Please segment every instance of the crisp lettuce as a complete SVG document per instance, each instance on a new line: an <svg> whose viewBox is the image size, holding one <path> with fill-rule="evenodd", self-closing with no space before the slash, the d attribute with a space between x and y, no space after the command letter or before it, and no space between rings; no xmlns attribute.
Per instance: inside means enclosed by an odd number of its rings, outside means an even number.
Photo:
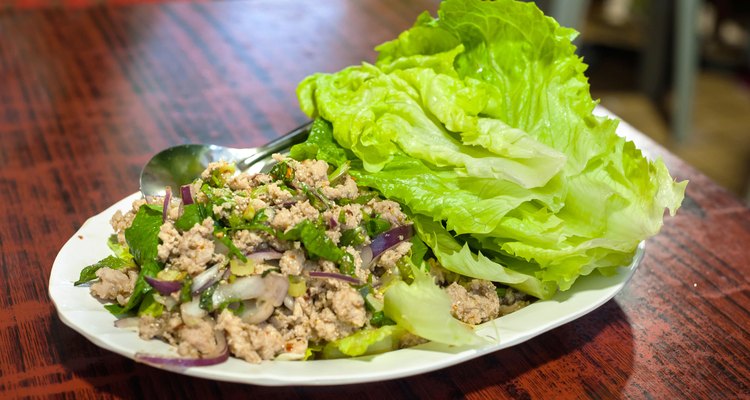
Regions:
<svg viewBox="0 0 750 400"><path fill-rule="evenodd" d="M327 359L360 356L380 353L398 349L400 339L406 331L402 328L396 325L388 325L377 328L361 330L341 339L326 343L322 351L322 357Z"/></svg>
<svg viewBox="0 0 750 400"><path fill-rule="evenodd" d="M402 281L395 282L385 293L383 310L386 316L396 322L398 326L420 337L433 341L457 346L479 344L484 340L474 332L472 328L454 318L451 314L452 301L448 294L437 286L429 273L413 265L414 281L409 285Z"/></svg>
<svg viewBox="0 0 750 400"><path fill-rule="evenodd" d="M549 285L566 291L578 277L596 270L607 273L628 262L640 241L659 232L666 207L673 215L683 199L686 182L675 183L661 160L649 161L633 144L616 135L617 121L592 114L596 103L590 96L583 60L574 53L575 30L561 27L532 4L514 1L445 0L440 6L437 19L423 13L412 27L396 39L378 46L378 62L353 66L333 74L315 74L306 78L297 88L301 107L309 115L329 122L333 133L322 141L337 144L346 151L337 155L346 154L358 183L378 189L381 193L408 206L413 212L443 223L453 235L470 235L493 260L477 252L480 248L449 250L432 243L433 250L453 271L474 268L474 276L506 276L511 269L532 276L536 285L526 291L547 298ZM317 155L328 160L330 151ZM430 245L429 234L422 237ZM499 271L489 271L495 263Z"/></svg>
<svg viewBox="0 0 750 400"><path fill-rule="evenodd" d="M475 254L466 243L462 244L440 224L420 215L414 215L414 225L419 235L432 250L435 256L444 268L464 276L502 283L539 298L549 298L556 290L556 286L551 282L542 282L533 275L508 268L501 262L489 258L480 251Z"/></svg>

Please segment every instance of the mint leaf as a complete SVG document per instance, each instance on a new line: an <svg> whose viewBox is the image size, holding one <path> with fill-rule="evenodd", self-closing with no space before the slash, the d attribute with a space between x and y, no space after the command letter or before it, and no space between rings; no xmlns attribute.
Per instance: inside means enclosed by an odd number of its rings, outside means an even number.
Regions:
<svg viewBox="0 0 750 400"><path fill-rule="evenodd" d="M110 255L94 264L85 267L81 272L78 280L73 284L76 286L89 282L96 279L96 271L105 267L113 269L120 269L132 265L132 262Z"/></svg>
<svg viewBox="0 0 750 400"><path fill-rule="evenodd" d="M187 231L197 224L200 224L208 216L204 205L197 203L191 204L183 207L183 213L174 223L176 229L183 231Z"/></svg>
<svg viewBox="0 0 750 400"><path fill-rule="evenodd" d="M153 205L142 205L138 210L134 219L130 227L125 230L125 239L137 264L142 266L149 262L155 262L158 252L158 248L159 240L158 236L160 228L162 224L162 212L161 207Z"/></svg>

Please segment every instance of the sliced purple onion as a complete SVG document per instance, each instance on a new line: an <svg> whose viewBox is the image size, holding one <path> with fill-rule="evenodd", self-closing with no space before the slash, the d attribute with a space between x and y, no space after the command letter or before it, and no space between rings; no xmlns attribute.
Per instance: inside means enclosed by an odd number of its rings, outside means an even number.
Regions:
<svg viewBox="0 0 750 400"><path fill-rule="evenodd" d="M369 246L365 246L360 249L360 257L362 261L362 266L365 268L369 267L370 265L373 261L374 260L372 248Z"/></svg>
<svg viewBox="0 0 750 400"><path fill-rule="evenodd" d="M319 278L328 278L341 280L353 284L358 285L363 284L358 278L342 274L330 272L312 271L308 274L312 277Z"/></svg>
<svg viewBox="0 0 750 400"><path fill-rule="evenodd" d="M332 217L328 219L328 227L331 229L333 229L337 227L338 225L338 221L334 218Z"/></svg>
<svg viewBox="0 0 750 400"><path fill-rule="evenodd" d="M194 203L192 196L191 187L190 185L184 185L180 187L181 193L182 203L185 205L189 205Z"/></svg>
<svg viewBox="0 0 750 400"><path fill-rule="evenodd" d="M403 225L392 229L374 238L369 246L363 247L360 251L360 255L362 262L362 266L366 268L370 266L382 253L404 241L410 239L413 235L413 225Z"/></svg>
<svg viewBox="0 0 750 400"><path fill-rule="evenodd" d="M275 308L269 301L259 300L246 300L242 302L244 306L244 311L239 316L242 321L248 324L257 324L265 321L272 315Z"/></svg>
<svg viewBox="0 0 750 400"><path fill-rule="evenodd" d="M274 274L270 274L265 277L255 275L238 278L232 283L219 285L214 292L212 298L212 303L217 305L232 300L239 300L260 299L268 302L275 307L281 305L287 293L289 285L289 281L285 276Z"/></svg>
<svg viewBox="0 0 750 400"><path fill-rule="evenodd" d="M375 259L384 252L389 249L402 242L411 238L413 234L413 226L411 224L396 227L374 238L369 246L372 250L373 259Z"/></svg>
<svg viewBox="0 0 750 400"><path fill-rule="evenodd" d="M207 366L219 364L225 362L229 356L228 348L225 336L222 332L216 332L215 336L217 344L219 348L215 354L208 355L204 357L194 358L173 357L142 353L135 353L135 359L136 361L155 366L178 367L182 368L202 366Z"/></svg>
<svg viewBox="0 0 750 400"><path fill-rule="evenodd" d="M162 223L163 222L167 221L168 212L172 196L172 192L171 187L167 186L165 189L165 195L163 205Z"/></svg>
<svg viewBox="0 0 750 400"><path fill-rule="evenodd" d="M252 253L246 254L247 259L257 263L262 262L268 260L276 260L282 258L283 254L284 253L273 250L263 250L257 251Z"/></svg>
<svg viewBox="0 0 750 400"><path fill-rule="evenodd" d="M192 283L191 290L192 294L196 294L201 292L221 279L223 275L222 272L222 268L226 263L218 263L213 266L209 268L202 272L194 278Z"/></svg>
<svg viewBox="0 0 750 400"><path fill-rule="evenodd" d="M182 287L182 281L162 280L148 276L144 276L144 279L158 292L163 295L168 295L175 292L180 290Z"/></svg>
<svg viewBox="0 0 750 400"><path fill-rule="evenodd" d="M206 310L202 309L200 306L199 297L195 296L190 302L181 303L180 308L181 316L183 320L187 325L191 325L196 324L204 318L208 314Z"/></svg>

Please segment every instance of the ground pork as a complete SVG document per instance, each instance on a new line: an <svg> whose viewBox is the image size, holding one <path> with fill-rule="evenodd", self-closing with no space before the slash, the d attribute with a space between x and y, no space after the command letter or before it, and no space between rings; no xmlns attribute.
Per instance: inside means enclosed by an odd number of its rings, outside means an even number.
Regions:
<svg viewBox="0 0 750 400"><path fill-rule="evenodd" d="M292 200L294 195L290 192L282 188L275 182L266 186L268 191L266 197L268 201L275 205L280 205L288 202Z"/></svg>
<svg viewBox="0 0 750 400"><path fill-rule="evenodd" d="M295 299L291 310L285 307L280 307L275 310L273 314L268 321L281 333L286 340L294 337L307 337L310 330L309 323L309 319L303 311L308 302L304 297L299 297Z"/></svg>
<svg viewBox="0 0 750 400"><path fill-rule="evenodd" d="M194 276L205 270L208 264L215 259L214 255L215 245L213 239L213 229L214 227L212 218L206 218L202 224L197 224L187 231L181 234L176 230L171 222L167 222L160 227L159 238L162 242L158 247L158 256L160 261L165 262L174 269L186 272L192 276Z"/></svg>
<svg viewBox="0 0 750 400"><path fill-rule="evenodd" d="M394 268L399 260L403 257L410 251L412 243L409 241L403 241L398 244L390 249L382 253L377 262L377 265L382 267L387 270L390 270Z"/></svg>
<svg viewBox="0 0 750 400"><path fill-rule="evenodd" d="M327 197L331 199L339 199L344 198L353 199L357 197L359 193L359 190L356 183L352 177L347 175L342 183L338 185L334 186L325 186L321 188L322 194Z"/></svg>
<svg viewBox="0 0 750 400"><path fill-rule="evenodd" d="M335 206L324 212L323 216L326 221L335 221L336 225L335 229L341 231L355 228L361 224L362 220L362 206L358 204L349 204L339 207L340 206Z"/></svg>
<svg viewBox="0 0 750 400"><path fill-rule="evenodd" d="M294 204L291 208L287 209L283 208L277 211L271 223L271 226L276 229L280 229L285 231L293 227L304 220L316 221L319 215L319 211L309 203L306 199L305 201Z"/></svg>
<svg viewBox="0 0 750 400"><path fill-rule="evenodd" d="M105 300L115 300L121 305L126 305L132 293L138 276L138 272L132 269L122 270L117 270L106 267L103 267L96 271L96 275L100 280L93 283L90 288L91 293L98 298Z"/></svg>
<svg viewBox="0 0 750 400"><path fill-rule="evenodd" d="M177 331L179 327L183 325L183 321L181 317L180 313L173 313L165 312L159 317L155 317L148 315L141 316L139 320L139 336L146 341L155 338L160 338L175 346L178 343L177 338Z"/></svg>
<svg viewBox="0 0 750 400"><path fill-rule="evenodd" d="M363 326L367 320L363 297L353 288L348 286L344 289L334 292L331 301L332 308L339 320L357 327Z"/></svg>
<svg viewBox="0 0 750 400"><path fill-rule="evenodd" d="M347 284L337 279L316 279L308 282L308 289L309 301L300 301L304 313L308 316L311 329L312 340L322 339L328 341L332 341L349 335L366 323L366 314L362 297L356 290Z"/></svg>
<svg viewBox="0 0 750 400"><path fill-rule="evenodd" d="M295 180L302 182L312 187L322 187L328 185L328 165L325 161L319 160L305 160L292 166L295 170Z"/></svg>
<svg viewBox="0 0 750 400"><path fill-rule="evenodd" d="M399 348L406 348L411 347L428 342L428 340L416 335L407 332L400 338L399 343Z"/></svg>
<svg viewBox="0 0 750 400"><path fill-rule="evenodd" d="M246 254L257 251L263 244L264 247L267 240L267 235L262 232L245 230L234 231L231 238L236 247L242 252Z"/></svg>
<svg viewBox="0 0 750 400"><path fill-rule="evenodd" d="M279 331L271 325L265 323L254 325L246 324L238 317L228 310L224 310L218 317L217 329L226 331L228 345L230 350L234 355L243 359L251 363L258 363L264 360L268 360L273 359L276 355L284 350L285 343Z"/></svg>
<svg viewBox="0 0 750 400"><path fill-rule="evenodd" d="M183 325L179 328L178 333L179 342L178 349L178 353L183 356L190 357L196 357L207 354L214 354L219 351L214 328L215 322L211 319L207 318L198 321L189 325Z"/></svg>
<svg viewBox="0 0 750 400"><path fill-rule="evenodd" d="M302 272L305 260L305 256L304 252L300 249L292 249L284 252L284 253L279 261L279 266L283 274L290 275L298 275Z"/></svg>
<svg viewBox="0 0 750 400"><path fill-rule="evenodd" d="M407 220L407 216L401 211L398 203L390 200L371 200L368 204L374 212L380 215L380 217L390 222L393 227L404 225Z"/></svg>
<svg viewBox="0 0 750 400"><path fill-rule="evenodd" d="M236 191L239 190L246 190L254 188L261 185L269 183L272 179L266 174L249 174L243 173L232 176L227 182L227 186L231 189Z"/></svg>
<svg viewBox="0 0 750 400"><path fill-rule="evenodd" d="M505 294L500 300L500 305L499 314L500 316L504 315L509 314L522 308L526 306L530 303L528 296L525 294L512 288L508 288L505 293Z"/></svg>
<svg viewBox="0 0 750 400"><path fill-rule="evenodd" d="M219 205L213 204L212 210L214 215L217 219L228 219L232 213L234 206L233 202L226 202Z"/></svg>
<svg viewBox="0 0 750 400"><path fill-rule="evenodd" d="M490 281L484 280L474 279L465 287L454 282L445 289L452 300L451 312L455 317L464 322L474 325L494 319L499 315L499 310L500 304L495 287Z"/></svg>
<svg viewBox="0 0 750 400"><path fill-rule="evenodd" d="M224 181L228 181L232 175L235 170L234 165L229 163L225 161L220 161L216 162L210 162L206 168L201 175L201 180L209 182L215 170L219 170L220 173Z"/></svg>

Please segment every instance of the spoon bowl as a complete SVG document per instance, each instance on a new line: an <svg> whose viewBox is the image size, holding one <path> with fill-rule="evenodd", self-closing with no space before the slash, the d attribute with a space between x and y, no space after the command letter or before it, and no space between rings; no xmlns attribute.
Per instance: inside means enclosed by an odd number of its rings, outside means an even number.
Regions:
<svg viewBox="0 0 750 400"><path fill-rule="evenodd" d="M247 148L235 148L206 144L185 144L168 148L158 153L151 158L142 169L140 179L140 191L145 197L158 196L164 196L166 186L178 191L181 185L188 184L200 176L201 172L212 162L225 161L235 164L238 172L261 172L273 163L271 157L274 153L286 152L292 145L303 142L308 136L311 123L307 123L291 131L285 135L261 147Z"/></svg>

